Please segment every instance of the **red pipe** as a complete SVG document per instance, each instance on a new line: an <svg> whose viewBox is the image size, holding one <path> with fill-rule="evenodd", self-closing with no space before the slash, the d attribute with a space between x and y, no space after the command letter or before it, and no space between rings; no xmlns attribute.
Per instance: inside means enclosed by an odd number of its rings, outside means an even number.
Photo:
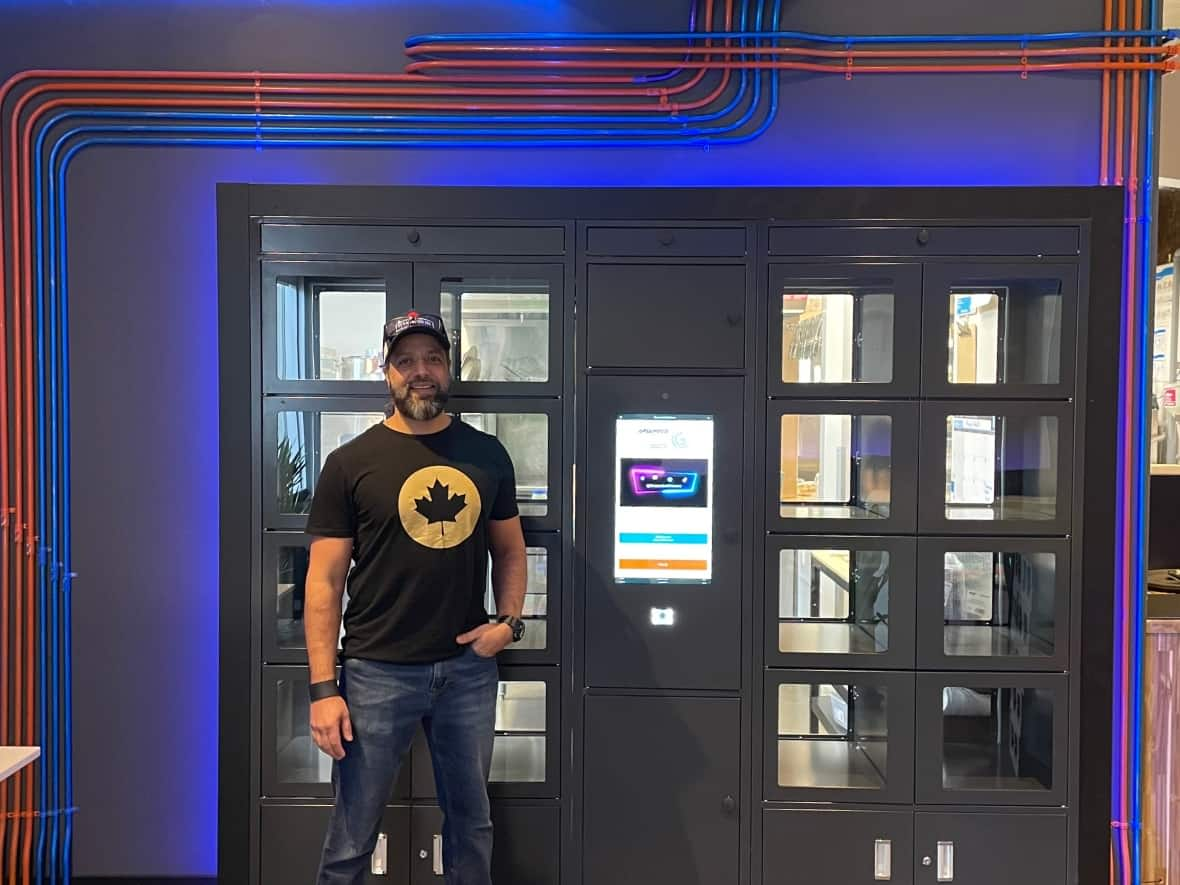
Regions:
<svg viewBox="0 0 1180 885"><path fill-rule="evenodd" d="M1110 89L1111 71L1103 71L1102 80L1101 115L1100 156L1100 184L1105 185L1109 184L1110 126ZM1112 0L1104 0L1104 29L1108 32L1112 30L1113 20L1113 11ZM1108 53L1111 46L1111 38L1105 38L1103 44Z"/></svg>
<svg viewBox="0 0 1180 885"><path fill-rule="evenodd" d="M598 55L626 55L657 56L667 54L707 54L708 50L700 47L656 45L590 46L527 45L523 46L484 44L422 44L405 51L409 56L451 54L462 56L478 53L516 55L542 54L563 56ZM1051 57L1101 56L1114 54L1106 48L1083 46L1076 47L945 49L854 49L852 55L884 59L931 58ZM792 46L766 46L749 49L745 54L757 56L795 56L846 59L850 51ZM1129 47L1123 50L1125 54L1142 55L1176 54L1176 46L1167 45L1157 47L1145 46ZM578 66L579 61L576 57L545 60ZM461 57L449 60L460 68L468 58ZM424 59L424 61L447 61L447 59ZM696 63L686 60L686 67ZM407 66L407 71L412 72L414 68Z"/></svg>
<svg viewBox="0 0 1180 885"><path fill-rule="evenodd" d="M1125 116L1124 100L1125 88L1125 73L1119 69L1116 82L1117 86L1116 111L1115 174L1115 183L1120 186L1124 183L1123 173L1124 167L1123 151L1125 138L1124 134ZM1126 31L1126 0L1119 0L1119 12L1120 30ZM1126 40L1120 37L1118 43L1120 50L1126 46Z"/></svg>

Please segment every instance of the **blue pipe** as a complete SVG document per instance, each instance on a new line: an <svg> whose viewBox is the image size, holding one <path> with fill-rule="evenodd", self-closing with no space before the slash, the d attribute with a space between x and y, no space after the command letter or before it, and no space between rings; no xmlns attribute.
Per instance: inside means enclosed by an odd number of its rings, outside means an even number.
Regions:
<svg viewBox="0 0 1180 885"><path fill-rule="evenodd" d="M1151 313L1155 283L1153 221L1154 182L1156 173L1156 110L1158 73L1149 71L1147 79L1146 120L1144 139L1144 164L1142 177L1141 271L1142 315L1140 322L1138 381L1140 386L1138 399L1139 415L1136 444L1140 462L1136 478L1136 562L1133 577L1133 627L1131 655L1132 667L1131 788L1132 882L1142 882L1142 713L1145 613L1147 504L1149 470L1151 373L1154 318ZM1154 25L1158 16L1155 0L1147 0L1148 23Z"/></svg>
<svg viewBox="0 0 1180 885"><path fill-rule="evenodd" d="M532 139L535 135L558 136L609 136L617 132L630 136L651 136L673 135L700 137L731 132L740 127L741 123L698 129L690 128L685 124L711 122L729 116L745 98L748 86L747 75L755 72L742 70L739 88L726 106L710 113L679 116L665 114L565 115L503 114L486 115L430 114L321 114L278 112L263 113L140 111L68 111L55 113L42 124L36 150L40 152L45 132L62 120L80 117L126 119L233 120L258 122L270 120L343 123L414 122L452 124L458 119L468 122L527 125L534 128L510 134ZM503 128L480 128L450 125L444 128L378 127L334 128L337 134L393 134L428 137L444 132L466 136L502 136L506 134ZM570 124L613 123L625 124L625 128L596 130L570 126ZM281 130L269 126L269 131L307 134L330 131L323 126L313 128ZM636 122L650 122L669 128L654 130L636 129ZM535 127L538 122L565 123L566 127ZM744 0L740 18L744 26L750 1ZM761 22L763 0L759 0L756 20Z"/></svg>
<svg viewBox="0 0 1180 885"><path fill-rule="evenodd" d="M782 40L846 46L884 44L928 44L1015 43L1020 44L1134 38L1171 40L1180 36L1180 29L1155 30L1089 31L1031 34L969 35L877 35L837 36L795 31L747 32L717 32L729 38L761 37ZM610 33L533 32L507 32L503 33L459 33L418 35L409 37L404 44L407 48L429 43L473 43L486 44L506 42L640 42L676 41L699 39L701 33L683 32Z"/></svg>
<svg viewBox="0 0 1180 885"><path fill-rule="evenodd" d="M662 74L640 75L635 77L633 83L642 84L660 82L666 82L679 74L684 70L683 66ZM691 0L689 22L688 28L689 32L695 33L698 7L697 0ZM686 53L682 61L682 65L690 61L691 57ZM705 0L707 4L713 0Z"/></svg>

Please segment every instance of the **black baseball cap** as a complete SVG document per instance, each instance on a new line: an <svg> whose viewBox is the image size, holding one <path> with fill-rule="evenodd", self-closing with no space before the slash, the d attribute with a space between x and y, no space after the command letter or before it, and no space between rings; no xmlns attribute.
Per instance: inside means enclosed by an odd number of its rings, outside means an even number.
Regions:
<svg viewBox="0 0 1180 885"><path fill-rule="evenodd" d="M410 311L405 314L394 317L387 321L384 328L384 347L387 356L401 338L409 334L420 333L428 334L435 338L449 354L450 341L442 318L437 315Z"/></svg>

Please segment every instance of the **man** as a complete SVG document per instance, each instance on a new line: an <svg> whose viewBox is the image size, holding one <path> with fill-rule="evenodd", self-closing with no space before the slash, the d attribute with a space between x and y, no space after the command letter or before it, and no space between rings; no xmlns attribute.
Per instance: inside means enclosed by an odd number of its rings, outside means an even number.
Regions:
<svg viewBox="0 0 1180 885"><path fill-rule="evenodd" d="M311 731L318 748L332 756L336 800L325 841L318 880L321 885L361 883L401 760L421 722L431 749L438 796L444 816L443 857L446 885L490 885L492 835L487 788L493 740L498 673L495 655L522 636L527 557L517 509L514 468L501 443L443 412L450 385L450 342L440 317L412 312L388 321L384 331L385 375L393 398L390 417L328 455L317 486L305 531L312 536L305 619L310 671ZM349 596L339 685L335 676L342 596L346 583ZM498 619L491 624L483 602L490 553Z"/></svg>

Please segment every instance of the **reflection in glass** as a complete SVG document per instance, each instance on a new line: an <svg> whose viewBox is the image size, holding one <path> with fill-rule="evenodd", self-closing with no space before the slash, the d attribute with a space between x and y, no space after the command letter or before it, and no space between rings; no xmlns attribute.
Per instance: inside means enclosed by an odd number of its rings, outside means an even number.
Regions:
<svg viewBox="0 0 1180 885"><path fill-rule="evenodd" d="M893 295L887 283L875 285L866 281L855 286L786 286L782 292L782 381L789 383L839 383L862 382L887 383L892 380L893 358Z"/></svg>
<svg viewBox="0 0 1180 885"><path fill-rule="evenodd" d="M516 475L518 508L522 516L544 516L548 509L548 463L549 457L548 416L544 414L490 413L463 412L460 417L463 421L479 430L496 436L505 447L512 461Z"/></svg>
<svg viewBox="0 0 1180 885"><path fill-rule="evenodd" d="M281 679L276 682L276 770L277 782L285 784L325 784L330 782L332 765L331 757L321 752L312 739L310 732L310 703L308 697L308 681L306 677L299 679Z"/></svg>
<svg viewBox="0 0 1180 885"><path fill-rule="evenodd" d="M278 569L276 591L276 642L279 649L306 649L306 642L303 621L310 552L306 546L289 545L280 547L278 553ZM342 597L342 612L347 610L349 598L347 590ZM337 647L341 647L344 632L343 618Z"/></svg>
<svg viewBox="0 0 1180 885"><path fill-rule="evenodd" d="M882 653L888 650L889 554L885 550L785 549L779 553L779 651L785 653L864 654Z"/></svg>
<svg viewBox="0 0 1180 885"><path fill-rule="evenodd" d="M952 520L1050 520L1056 517L1058 438L1058 419L1053 416L1000 416L950 415L946 421L946 518Z"/></svg>
<svg viewBox="0 0 1180 885"><path fill-rule="evenodd" d="M337 279L285 276L276 279L277 327L276 332L278 377L287 380L382 380L381 355L382 328L386 318L386 294L384 281L379 279Z"/></svg>
<svg viewBox="0 0 1180 885"><path fill-rule="evenodd" d="M777 742L778 773L777 782L780 787L844 789L850 788L882 789L886 784L888 730L886 725L887 691L884 687L801 683L783 683L778 688Z"/></svg>
<svg viewBox="0 0 1180 885"><path fill-rule="evenodd" d="M317 479L329 454L337 448L384 419L385 415L378 413L279 411L278 416L277 479L278 513L283 514L304 514L308 512Z"/></svg>
<svg viewBox="0 0 1180 885"><path fill-rule="evenodd" d="M786 518L888 518L890 510L891 488L891 417L879 415L785 414L781 420L780 465L780 514Z"/></svg>
<svg viewBox="0 0 1180 885"><path fill-rule="evenodd" d="M997 656L1023 657L1050 656L1054 653L1056 574L1056 556L1051 553L976 552L945 552L944 557L944 653L953 656Z"/></svg>
<svg viewBox="0 0 1180 885"><path fill-rule="evenodd" d="M542 783L546 780L546 684L541 681L500 682L497 700L495 728L496 732L491 763L491 782Z"/></svg>
<svg viewBox="0 0 1180 885"><path fill-rule="evenodd" d="M526 550L526 591L522 618L526 623L525 633L521 641L508 646L512 650L544 650L547 646L548 567L548 552L546 548L528 546ZM493 620L498 612L493 590L492 570L489 566L485 597L485 608Z"/></svg>
<svg viewBox="0 0 1180 885"><path fill-rule="evenodd" d="M1053 698L1049 691L1030 688L973 688L949 686L942 689L942 713L943 735L942 782L946 790L1052 790Z"/></svg>
<svg viewBox="0 0 1180 885"><path fill-rule="evenodd" d="M465 381L540 383L549 379L549 282L539 280L444 279L442 284L440 313L452 337L453 369L456 378Z"/></svg>
<svg viewBox="0 0 1180 885"><path fill-rule="evenodd" d="M1054 280L1011 280L1001 284L955 285L949 294L948 381L954 384L1054 384L1059 382L1062 338L1062 283Z"/></svg>

